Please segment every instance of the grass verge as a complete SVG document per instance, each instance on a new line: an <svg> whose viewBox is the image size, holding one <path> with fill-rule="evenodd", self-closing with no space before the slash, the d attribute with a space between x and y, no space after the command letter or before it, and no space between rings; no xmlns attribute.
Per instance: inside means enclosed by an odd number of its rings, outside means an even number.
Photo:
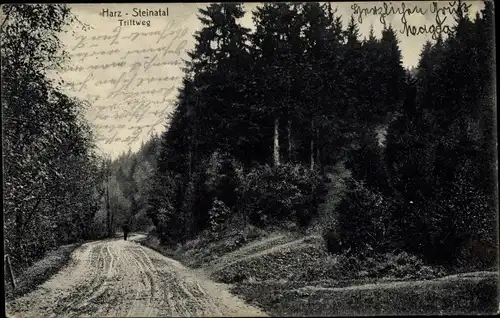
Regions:
<svg viewBox="0 0 500 318"><path fill-rule="evenodd" d="M244 245L234 244L234 239L222 239L208 243L201 238L174 250L161 246L158 240L150 236L141 243L190 267L200 267L218 282L229 284L232 293L261 308L271 316L327 316L380 315L491 314L498 310L498 272L477 272L450 276L450 272L426 265L416 257L403 253L365 256L362 260L353 256L329 254L326 250L322 238L317 235L302 237L280 233L270 233L257 239L247 240Z"/></svg>
<svg viewBox="0 0 500 318"><path fill-rule="evenodd" d="M264 231L251 226L249 226L239 230L235 229L226 232L222 235L218 237L213 236L206 232L201 233L196 239L180 244L175 247L162 245L157 237L153 234L148 234L146 238L142 239L136 241L144 246L148 247L166 256L181 262L186 266L192 268L198 268L203 267L225 255L234 251L252 242L257 240L265 235Z"/></svg>
<svg viewBox="0 0 500 318"><path fill-rule="evenodd" d="M270 282L242 283L232 286L232 292L242 297L248 302L259 306L272 316L310 316L393 315L422 315L449 314L453 315L472 314L494 314L498 309L498 276L495 272L484 276L452 278L446 277L440 279L425 281L411 281L361 285L345 287L329 287L313 286L312 282ZM331 284L336 285L338 281Z"/></svg>
<svg viewBox="0 0 500 318"><path fill-rule="evenodd" d="M5 299L8 301L21 296L34 290L38 286L46 281L68 263L71 258L71 255L74 250L84 243L75 243L61 246L56 249L49 252L43 258L24 270L23 269L22 274L15 277L17 287L14 291L10 281L7 277L7 273L5 272L4 281Z"/></svg>

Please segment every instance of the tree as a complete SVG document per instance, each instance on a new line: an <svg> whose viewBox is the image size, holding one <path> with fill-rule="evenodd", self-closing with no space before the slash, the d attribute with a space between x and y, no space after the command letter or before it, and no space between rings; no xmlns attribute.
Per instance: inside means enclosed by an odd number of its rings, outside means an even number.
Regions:
<svg viewBox="0 0 500 318"><path fill-rule="evenodd" d="M387 153L388 165L391 169L391 180L396 194L400 196L400 210L407 212L400 216L402 233L405 233L407 248L433 261L452 264L458 260L461 247L470 236L493 243L494 206L491 196L491 179L480 178L482 167L491 172L493 168L491 157L484 159L491 148L491 143L484 145L481 138L491 130L491 124L485 124L485 130L481 132L481 118L491 107L491 100L485 104L480 92L491 85L477 68L483 59L476 55L482 44L478 39L486 40L485 29L477 28L483 22L480 16L473 22L457 9L455 31L444 41L439 38L434 45L426 44L422 52L417 75L417 89L415 102L405 104L401 112L402 116L391 124L388 138ZM474 80L456 82L449 79L461 78L473 76ZM472 162L479 163L475 168Z"/></svg>
<svg viewBox="0 0 500 318"><path fill-rule="evenodd" d="M330 46L327 35L329 24L333 21L329 21L324 8L317 3L308 3L303 5L303 12L305 23L304 31L305 53L306 66L304 70L305 91L304 98L302 105L308 105L303 111L308 117L310 129L309 134L310 143L309 156L310 169L313 170L315 161L315 142L318 143L322 121L325 119L326 113L325 107L326 103L325 99L329 97L325 78L331 69L328 67L331 61L328 53ZM318 154L317 159L320 159Z"/></svg>
<svg viewBox="0 0 500 318"><path fill-rule="evenodd" d="M75 19L66 5L37 5L10 4L2 6L5 18L1 26L2 30L1 50L2 92L1 101L4 122L3 155L5 166L5 213L6 253L12 253L15 263L22 267L41 256L48 249L63 243L89 237L91 220L99 207L102 181L92 134L89 126L83 118L84 103L62 93L58 84L47 76L47 69L59 69L66 60L62 45L57 34L66 30Z"/></svg>
<svg viewBox="0 0 500 318"><path fill-rule="evenodd" d="M244 110L247 79L243 76L250 66L247 45L248 29L241 27L236 21L244 15L242 4L233 3L229 4L211 4L206 9L200 9L200 19L204 27L196 33L195 38L197 42L193 51L188 53L191 59L187 64L187 70L192 81L192 89L185 83L186 96L184 99L188 104L191 110L190 125L197 127L196 123L203 122L206 132L210 134L210 140L200 140L201 133L195 139L201 153L199 159L206 158L217 149L241 156L237 153L239 149L233 145L240 144L241 134L241 129L238 125L244 123L245 115Z"/></svg>
<svg viewBox="0 0 500 318"><path fill-rule="evenodd" d="M252 52L256 77L258 96L255 103L255 110L261 117L260 125L265 132L272 136L272 158L273 166L279 166L282 160L281 145L284 139L280 134L281 129L280 121L286 122L286 135L287 145L286 152L288 161L292 159L292 123L297 121L300 117L297 113L298 93L302 84L298 80L304 60L303 52L304 44L300 36L300 32L303 22L298 13L298 5L292 5L288 3L279 3L275 4L266 4L261 7L257 7L253 14L253 20L257 27L255 32L252 36Z"/></svg>
<svg viewBox="0 0 500 318"><path fill-rule="evenodd" d="M195 34L196 44L194 50L188 53L191 59L186 63L186 75L179 93L179 100L173 115L170 120L170 126L161 137L158 164L156 173L159 180L168 175L174 174L175 190L170 192L175 198L171 199L171 208L177 212L178 216L172 224L183 228L182 238L191 237L201 228L208 225L208 209L204 203L209 195L204 185L204 169L203 164L214 152L221 151L246 161L246 155L252 152L248 143L239 126L244 125L247 121L248 115L244 106L248 89L245 65L250 67L248 51L246 42L248 30L240 26L236 21L244 15L242 4L232 4L211 4L205 9L199 9L199 18L204 27ZM201 123L203 123L204 131L199 133Z"/></svg>

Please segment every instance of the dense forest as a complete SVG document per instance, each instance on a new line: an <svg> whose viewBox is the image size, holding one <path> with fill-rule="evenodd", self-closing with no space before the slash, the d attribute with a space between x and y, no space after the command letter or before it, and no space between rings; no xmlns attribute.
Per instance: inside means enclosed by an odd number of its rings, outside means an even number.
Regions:
<svg viewBox="0 0 500 318"><path fill-rule="evenodd" d="M372 30L367 38L361 39L356 21L352 16L345 27L331 4L305 3L277 3L260 5L253 13L254 33L237 23L245 13L242 4L212 4L198 12L203 28L195 33L196 46L189 54L178 102L163 134L154 138L136 155L123 155L117 178L136 166L149 150L142 170L148 177L137 177L147 189L134 185L138 199L124 200L136 212L145 211L155 225L155 232L165 244L181 243L194 238L203 231L220 232L225 228L251 225L265 227L293 222L300 229L319 222L330 252L405 251L435 264L460 265L466 244L496 244L496 226L494 104L494 47L492 2L485 2L485 7L472 18L458 8L452 35L424 44L417 67L404 69L396 31L388 25L378 37ZM351 173L338 204L332 204L330 186L338 176L335 171L341 164Z"/></svg>
<svg viewBox="0 0 500 318"><path fill-rule="evenodd" d="M404 69L396 31L389 24L378 36L372 29L368 37L362 39L354 16L345 25L331 4L307 3L270 3L261 5L253 12L254 32L237 23L245 14L242 3L211 4L197 13L203 27L195 33L196 45L190 53L175 109L165 123L166 131L143 144L136 154L130 151L113 160L97 156L91 131L81 115L84 104L63 94L57 84L49 80L45 70L49 64L60 65L64 57L56 34L75 19L66 7L57 5L2 6L7 18L2 27L2 93L4 180L4 226L6 253L11 253L19 264L29 262L55 246L85 238L111 236L120 225L131 224L135 230L152 228L163 244L174 245L197 237L201 232L222 233L226 227L267 227L293 223L300 230L319 223L329 251L361 254L365 251L404 251L436 264L461 265L466 244L496 244L496 208L495 73L493 4L487 0L473 19L457 9L453 33L423 46L416 69ZM350 172L343 193L331 191L340 165Z"/></svg>

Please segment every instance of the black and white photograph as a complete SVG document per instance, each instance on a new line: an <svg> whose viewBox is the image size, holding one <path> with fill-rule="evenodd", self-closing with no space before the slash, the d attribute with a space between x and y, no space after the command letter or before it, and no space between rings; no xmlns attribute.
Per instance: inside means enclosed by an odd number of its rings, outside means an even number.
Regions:
<svg viewBox="0 0 500 318"><path fill-rule="evenodd" d="M492 315L500 313L498 167L495 8L492 0L462 1L448 1L144 3L11 3L1 4L1 103L3 179L4 297L6 317L189 317Z"/></svg>

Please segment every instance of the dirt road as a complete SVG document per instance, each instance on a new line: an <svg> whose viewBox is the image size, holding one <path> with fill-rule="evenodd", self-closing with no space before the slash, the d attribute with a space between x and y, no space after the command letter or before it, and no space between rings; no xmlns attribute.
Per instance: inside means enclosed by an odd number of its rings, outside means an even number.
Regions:
<svg viewBox="0 0 500 318"><path fill-rule="evenodd" d="M77 249L72 255L71 263L33 292L6 304L6 312L18 317L37 317L112 316L116 317L133 316L149 317L164 316L266 316L263 312L256 308L248 305L228 292L224 287L209 280L201 274L188 269L178 262L140 245L132 240L140 238L137 234L131 241L116 239L88 243Z"/></svg>

